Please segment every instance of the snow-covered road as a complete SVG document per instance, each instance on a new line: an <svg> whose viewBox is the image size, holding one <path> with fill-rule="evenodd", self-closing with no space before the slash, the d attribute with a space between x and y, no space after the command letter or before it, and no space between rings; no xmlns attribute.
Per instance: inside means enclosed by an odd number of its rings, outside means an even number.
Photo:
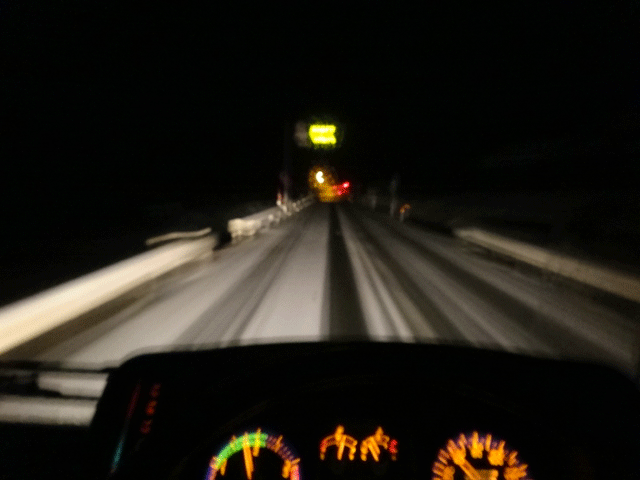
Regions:
<svg viewBox="0 0 640 480"><path fill-rule="evenodd" d="M144 291L134 302L83 330L53 343L29 360L54 361L72 365L117 365L136 353L246 343L329 339L347 337L465 344L559 358L593 359L631 373L636 367L640 324L637 317L529 270L513 268L475 253L460 240L417 228L347 204L316 204L256 237L218 251L212 258L163 279Z"/></svg>

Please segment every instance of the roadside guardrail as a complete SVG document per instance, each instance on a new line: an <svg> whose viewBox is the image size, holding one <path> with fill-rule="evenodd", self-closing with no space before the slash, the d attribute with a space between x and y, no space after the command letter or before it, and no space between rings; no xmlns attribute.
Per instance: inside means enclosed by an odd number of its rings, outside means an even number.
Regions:
<svg viewBox="0 0 640 480"><path fill-rule="evenodd" d="M209 227L198 231L190 232L173 232L166 234L150 238L145 241L145 245L150 246L161 243L175 240L196 238L203 237L210 234L213 230Z"/></svg>
<svg viewBox="0 0 640 480"><path fill-rule="evenodd" d="M31 340L127 293L185 264L211 254L218 242L217 236L212 235L210 227L196 232L174 232L148 239L144 244L154 249L83 276L19 301L0 308L0 354ZM294 202L275 207L241 218L233 219L228 222L228 229L234 240L254 235L264 228L269 228L313 203L313 197L309 196Z"/></svg>
<svg viewBox="0 0 640 480"><path fill-rule="evenodd" d="M155 279L185 264L212 254L213 249L217 243L217 236L207 235L192 239L183 239L164 245L67 282L35 295L0 308L0 354L37 337L98 307L119 297L129 291Z"/></svg>
<svg viewBox="0 0 640 480"><path fill-rule="evenodd" d="M546 250L546 249L476 228L462 228L453 230L454 235L495 252L593 287L636 302L640 302L640 278L631 274L614 270L591 262L580 260Z"/></svg>
<svg viewBox="0 0 640 480"><path fill-rule="evenodd" d="M228 221L227 229L231 236L233 241L238 241L243 238L254 236L261 230L269 228L274 225L276 225L281 221L307 207L313 203L313 196L307 196L295 202L291 202L285 205L273 207L253 214L245 217L232 219Z"/></svg>

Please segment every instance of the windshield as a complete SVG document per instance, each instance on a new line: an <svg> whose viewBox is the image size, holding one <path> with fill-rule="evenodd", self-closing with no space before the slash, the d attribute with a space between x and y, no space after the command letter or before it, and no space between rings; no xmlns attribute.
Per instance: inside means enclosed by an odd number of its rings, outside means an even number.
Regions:
<svg viewBox="0 0 640 480"><path fill-rule="evenodd" d="M376 0L357 7L333 4L237 6L115 2L4 2L0 19L3 42L1 92L4 225L1 274L0 351L3 360L94 370L115 367L138 353L244 344L351 338L468 345L555 358L587 359L636 375L638 365L640 281L639 256L637 7L631 2L521 3L490 7L481 2L406 7Z"/></svg>

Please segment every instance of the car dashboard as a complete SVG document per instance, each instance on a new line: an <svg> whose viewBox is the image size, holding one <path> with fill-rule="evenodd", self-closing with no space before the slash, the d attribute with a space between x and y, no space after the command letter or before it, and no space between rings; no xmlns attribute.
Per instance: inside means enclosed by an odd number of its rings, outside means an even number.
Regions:
<svg viewBox="0 0 640 480"><path fill-rule="evenodd" d="M577 362L563 362L498 352L451 346L396 343L342 342L244 346L213 350L142 355L127 362L111 375L91 426L92 455L87 465L91 478L163 478L213 480L469 479L482 480L636 478L640 472L639 397L633 382L607 367Z"/></svg>

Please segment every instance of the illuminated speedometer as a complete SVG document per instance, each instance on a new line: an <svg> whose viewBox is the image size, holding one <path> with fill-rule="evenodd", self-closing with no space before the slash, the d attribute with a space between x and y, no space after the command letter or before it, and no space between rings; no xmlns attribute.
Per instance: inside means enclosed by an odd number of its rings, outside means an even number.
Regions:
<svg viewBox="0 0 640 480"><path fill-rule="evenodd" d="M444 448L439 451L432 468L433 480L455 480L459 479L482 480L530 480L527 469L528 465L521 463L518 457L518 452L507 447L504 440L494 439L491 434L481 435L477 432L473 432L469 437L461 433L456 441L449 440Z"/></svg>
<svg viewBox="0 0 640 480"><path fill-rule="evenodd" d="M282 435L278 436L262 432L258 429L253 432L245 432L241 435L232 437L230 441L215 455L211 458L207 472L206 480L215 480L219 475L229 480L255 480L283 478L289 480L300 480L300 458L295 455L292 448L284 441Z"/></svg>

